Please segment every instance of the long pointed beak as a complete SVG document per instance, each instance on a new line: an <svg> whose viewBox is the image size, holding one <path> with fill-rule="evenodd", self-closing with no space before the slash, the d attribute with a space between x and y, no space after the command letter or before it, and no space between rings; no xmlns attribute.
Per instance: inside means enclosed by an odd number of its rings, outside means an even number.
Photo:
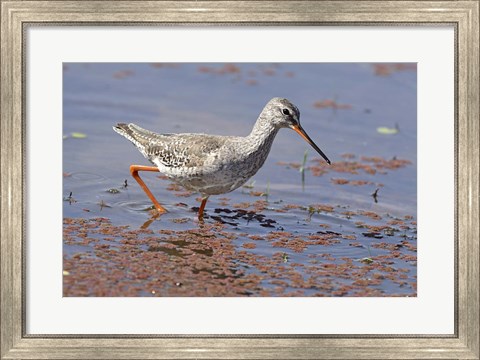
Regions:
<svg viewBox="0 0 480 360"><path fill-rule="evenodd" d="M308 143L323 157L328 164L331 164L330 160L327 157L323 152L313 141L307 134L300 125L292 125L291 128L295 131Z"/></svg>

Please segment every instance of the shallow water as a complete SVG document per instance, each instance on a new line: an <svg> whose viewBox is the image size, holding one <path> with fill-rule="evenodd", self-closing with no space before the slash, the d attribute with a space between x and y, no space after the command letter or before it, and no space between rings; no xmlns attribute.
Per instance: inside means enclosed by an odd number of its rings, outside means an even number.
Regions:
<svg viewBox="0 0 480 360"><path fill-rule="evenodd" d="M64 197L64 296L416 296L416 68L412 65L326 64L79 64L64 64L64 141L63 145ZM329 167L294 131L283 129L279 132L265 165L244 187L222 196L212 196L207 203L205 225L196 220L197 194L191 194L152 173L141 174L152 191L169 212L158 218L152 216L150 201L129 173L129 164L149 164L131 144L111 129L118 122L132 122L156 132L199 132L229 135L247 135L266 102L276 96L287 97L300 108L302 126L333 162ZM396 134L384 134L377 131L380 126L399 130ZM307 150L303 184L300 170ZM71 137L73 132L84 133L86 137ZM376 201L372 195L377 190Z"/></svg>

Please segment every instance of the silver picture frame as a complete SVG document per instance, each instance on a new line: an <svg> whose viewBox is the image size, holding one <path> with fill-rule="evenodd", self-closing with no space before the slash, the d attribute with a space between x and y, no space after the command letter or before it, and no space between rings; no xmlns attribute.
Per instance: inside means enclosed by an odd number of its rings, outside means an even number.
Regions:
<svg viewBox="0 0 480 360"><path fill-rule="evenodd" d="M1 359L86 359L243 358L277 359L281 358L352 359L479 359L479 294L480 183L479 58L479 1L198 1L1 1L1 121L0 125L1 207L1 270L0 301ZM115 25L121 26L166 24L170 26L213 25L250 25L361 26L452 25L455 29L455 228L455 330L453 335L444 336L424 334L410 335L242 335L67 335L31 335L26 333L25 313L27 290L25 283L25 224L25 167L26 141L24 136L26 99L25 74L25 29L31 24L63 26L76 25L100 26Z"/></svg>

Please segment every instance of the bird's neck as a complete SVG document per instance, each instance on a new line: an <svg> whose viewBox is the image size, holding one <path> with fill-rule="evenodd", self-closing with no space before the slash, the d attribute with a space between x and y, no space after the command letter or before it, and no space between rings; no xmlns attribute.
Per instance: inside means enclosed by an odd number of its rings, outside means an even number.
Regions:
<svg viewBox="0 0 480 360"><path fill-rule="evenodd" d="M271 122L266 120L267 119L259 118L255 124L251 132L246 138L249 145L249 152L256 152L261 148L267 151L267 155L275 137L279 129L274 127Z"/></svg>
<svg viewBox="0 0 480 360"><path fill-rule="evenodd" d="M273 141L278 131L275 127L273 127L268 119L260 118L256 123L251 132L248 136L241 138L237 138L238 143L235 150L236 152L235 160L236 172L245 180L253 176L261 168L269 154Z"/></svg>

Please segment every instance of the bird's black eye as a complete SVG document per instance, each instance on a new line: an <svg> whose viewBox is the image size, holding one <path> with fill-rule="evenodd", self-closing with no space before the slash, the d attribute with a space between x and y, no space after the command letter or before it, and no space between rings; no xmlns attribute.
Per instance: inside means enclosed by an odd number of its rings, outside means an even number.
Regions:
<svg viewBox="0 0 480 360"><path fill-rule="evenodd" d="M290 111L286 108L285 108L282 110L283 114L288 115L290 115Z"/></svg>

